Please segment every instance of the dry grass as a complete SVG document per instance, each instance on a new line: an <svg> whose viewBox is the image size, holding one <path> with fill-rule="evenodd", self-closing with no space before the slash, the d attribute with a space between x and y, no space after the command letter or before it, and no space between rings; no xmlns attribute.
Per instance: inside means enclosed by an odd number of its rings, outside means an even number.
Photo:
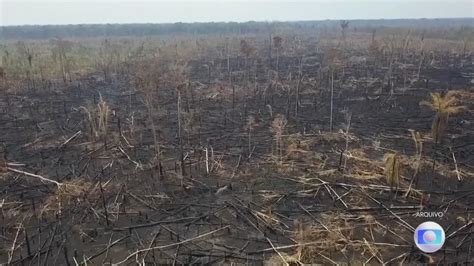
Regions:
<svg viewBox="0 0 474 266"><path fill-rule="evenodd" d="M344 133L340 132L323 132L320 137L321 141L328 143L338 142L342 142L345 141L345 137ZM349 135L349 138L352 139L351 135Z"/></svg>
<svg viewBox="0 0 474 266"><path fill-rule="evenodd" d="M299 222L295 222L295 229L293 233L293 239L296 243L293 250L285 250L286 253L281 252L272 256L266 263L266 265L306 265L308 264L337 265L350 263L356 265L366 265L369 263L383 264L383 259L380 252L383 249L371 243L374 242L374 235L382 235L386 234L386 229L371 215L364 215L357 218L357 220L365 224L363 231L354 228L354 219L346 216L331 213L321 215L320 221L324 226L317 224L304 224ZM348 257L344 254L350 253L351 251L356 252L359 256ZM358 239L355 238L357 233Z"/></svg>
<svg viewBox="0 0 474 266"><path fill-rule="evenodd" d="M320 225L313 224L307 225L297 222L295 225L295 230L293 234L293 239L299 244L292 256L296 260L302 263L328 263L327 257L332 257L330 253L338 252L347 249L354 232L352 226L342 217L336 214L321 214L321 222L327 228L324 228ZM310 245L303 245L306 243L313 243Z"/></svg>
<svg viewBox="0 0 474 266"><path fill-rule="evenodd" d="M86 201L92 202L100 197L100 192L99 183L91 182L81 178L76 179L63 182L61 186L56 189L55 193L46 198L40 211L39 216L60 215L65 211L80 206L79 208L83 210L88 205ZM110 183L102 183L104 194L110 193L117 190L117 186Z"/></svg>
<svg viewBox="0 0 474 266"><path fill-rule="evenodd" d="M306 138L305 138L300 134L293 134L288 136L287 140L286 155L288 158L292 158L296 159L301 158L307 155L311 150L312 139Z"/></svg>
<svg viewBox="0 0 474 266"><path fill-rule="evenodd" d="M61 214L63 209L78 203L80 204L83 200L83 198L87 192L93 185L93 184L82 179L76 179L66 182L64 182L62 186L57 189L54 194L49 196L44 202L43 207L40 213L41 216L49 214Z"/></svg>
<svg viewBox="0 0 474 266"><path fill-rule="evenodd" d="M384 177L383 169L384 170L383 166L380 161L369 158L368 153L367 155L368 150L364 148L355 148L350 150L346 151L346 155L348 159L348 164L350 167L350 176L359 180L369 180L373 179L375 180Z"/></svg>
<svg viewBox="0 0 474 266"><path fill-rule="evenodd" d="M86 113L90 130L91 136L95 139L106 137L111 110L107 102L103 100L101 94L99 102L96 106L91 106L88 108L82 106L79 108Z"/></svg>

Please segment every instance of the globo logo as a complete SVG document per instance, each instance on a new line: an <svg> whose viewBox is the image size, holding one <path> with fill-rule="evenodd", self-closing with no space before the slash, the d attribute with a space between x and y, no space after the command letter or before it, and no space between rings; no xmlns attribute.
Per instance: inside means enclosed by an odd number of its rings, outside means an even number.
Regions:
<svg viewBox="0 0 474 266"><path fill-rule="evenodd" d="M426 253L433 253L439 250L443 247L445 240L445 233L443 228L438 224L434 222L424 222L417 227L414 233L414 240L417 247L422 251Z"/></svg>

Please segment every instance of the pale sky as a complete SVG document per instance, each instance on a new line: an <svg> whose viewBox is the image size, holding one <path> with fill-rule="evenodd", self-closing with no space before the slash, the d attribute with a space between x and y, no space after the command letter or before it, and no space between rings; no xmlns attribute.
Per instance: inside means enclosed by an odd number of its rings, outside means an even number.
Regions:
<svg viewBox="0 0 474 266"><path fill-rule="evenodd" d="M196 0L136 0L91 0L87 1L69 0L0 0L0 25L21 25L78 24L123 23L154 23L232 21L240 22L249 21L285 21L308 20L343 19L440 18L474 17L474 0L332 0L302 0L296 1L274 0L219 0L210 1Z"/></svg>

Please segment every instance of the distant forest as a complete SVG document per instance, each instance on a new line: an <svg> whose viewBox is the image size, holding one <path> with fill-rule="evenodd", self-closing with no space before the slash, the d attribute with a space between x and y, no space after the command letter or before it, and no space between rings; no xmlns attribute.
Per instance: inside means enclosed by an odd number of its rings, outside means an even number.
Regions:
<svg viewBox="0 0 474 266"><path fill-rule="evenodd" d="M0 27L0 39L5 40L30 39L73 38L96 37L106 36L110 37L141 36L174 35L227 34L254 34L277 31L289 31L305 33L316 32L330 32L340 27L340 20L323 20L321 21L277 22L247 22L243 23L229 22L189 23L154 24L92 24L70 25L50 25L4 26ZM350 20L350 29L354 31L369 32L376 30L407 28L425 32L426 37L433 37L442 36L449 39L459 39L474 35L474 18L460 18L458 19L402 19L380 20Z"/></svg>

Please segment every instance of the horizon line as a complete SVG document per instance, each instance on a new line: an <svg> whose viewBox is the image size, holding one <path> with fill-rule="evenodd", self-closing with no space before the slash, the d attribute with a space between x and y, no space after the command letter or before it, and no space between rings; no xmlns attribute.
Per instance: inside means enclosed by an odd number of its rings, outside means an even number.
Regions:
<svg viewBox="0 0 474 266"><path fill-rule="evenodd" d="M306 20L258 20L236 21L204 21L184 22L180 21L172 22L122 22L100 23L90 22L92 23L80 23L58 24L20 24L4 25L0 25L0 27L17 27L40 26L77 26L86 25L90 26L95 25L144 25L149 24L162 25L185 24L194 24L227 23L234 23L238 24L253 23L288 23L311 22L340 21L383 21L406 20L464 20L469 19L474 20L474 17L412 17L410 18L368 18L346 19L342 18Z"/></svg>

